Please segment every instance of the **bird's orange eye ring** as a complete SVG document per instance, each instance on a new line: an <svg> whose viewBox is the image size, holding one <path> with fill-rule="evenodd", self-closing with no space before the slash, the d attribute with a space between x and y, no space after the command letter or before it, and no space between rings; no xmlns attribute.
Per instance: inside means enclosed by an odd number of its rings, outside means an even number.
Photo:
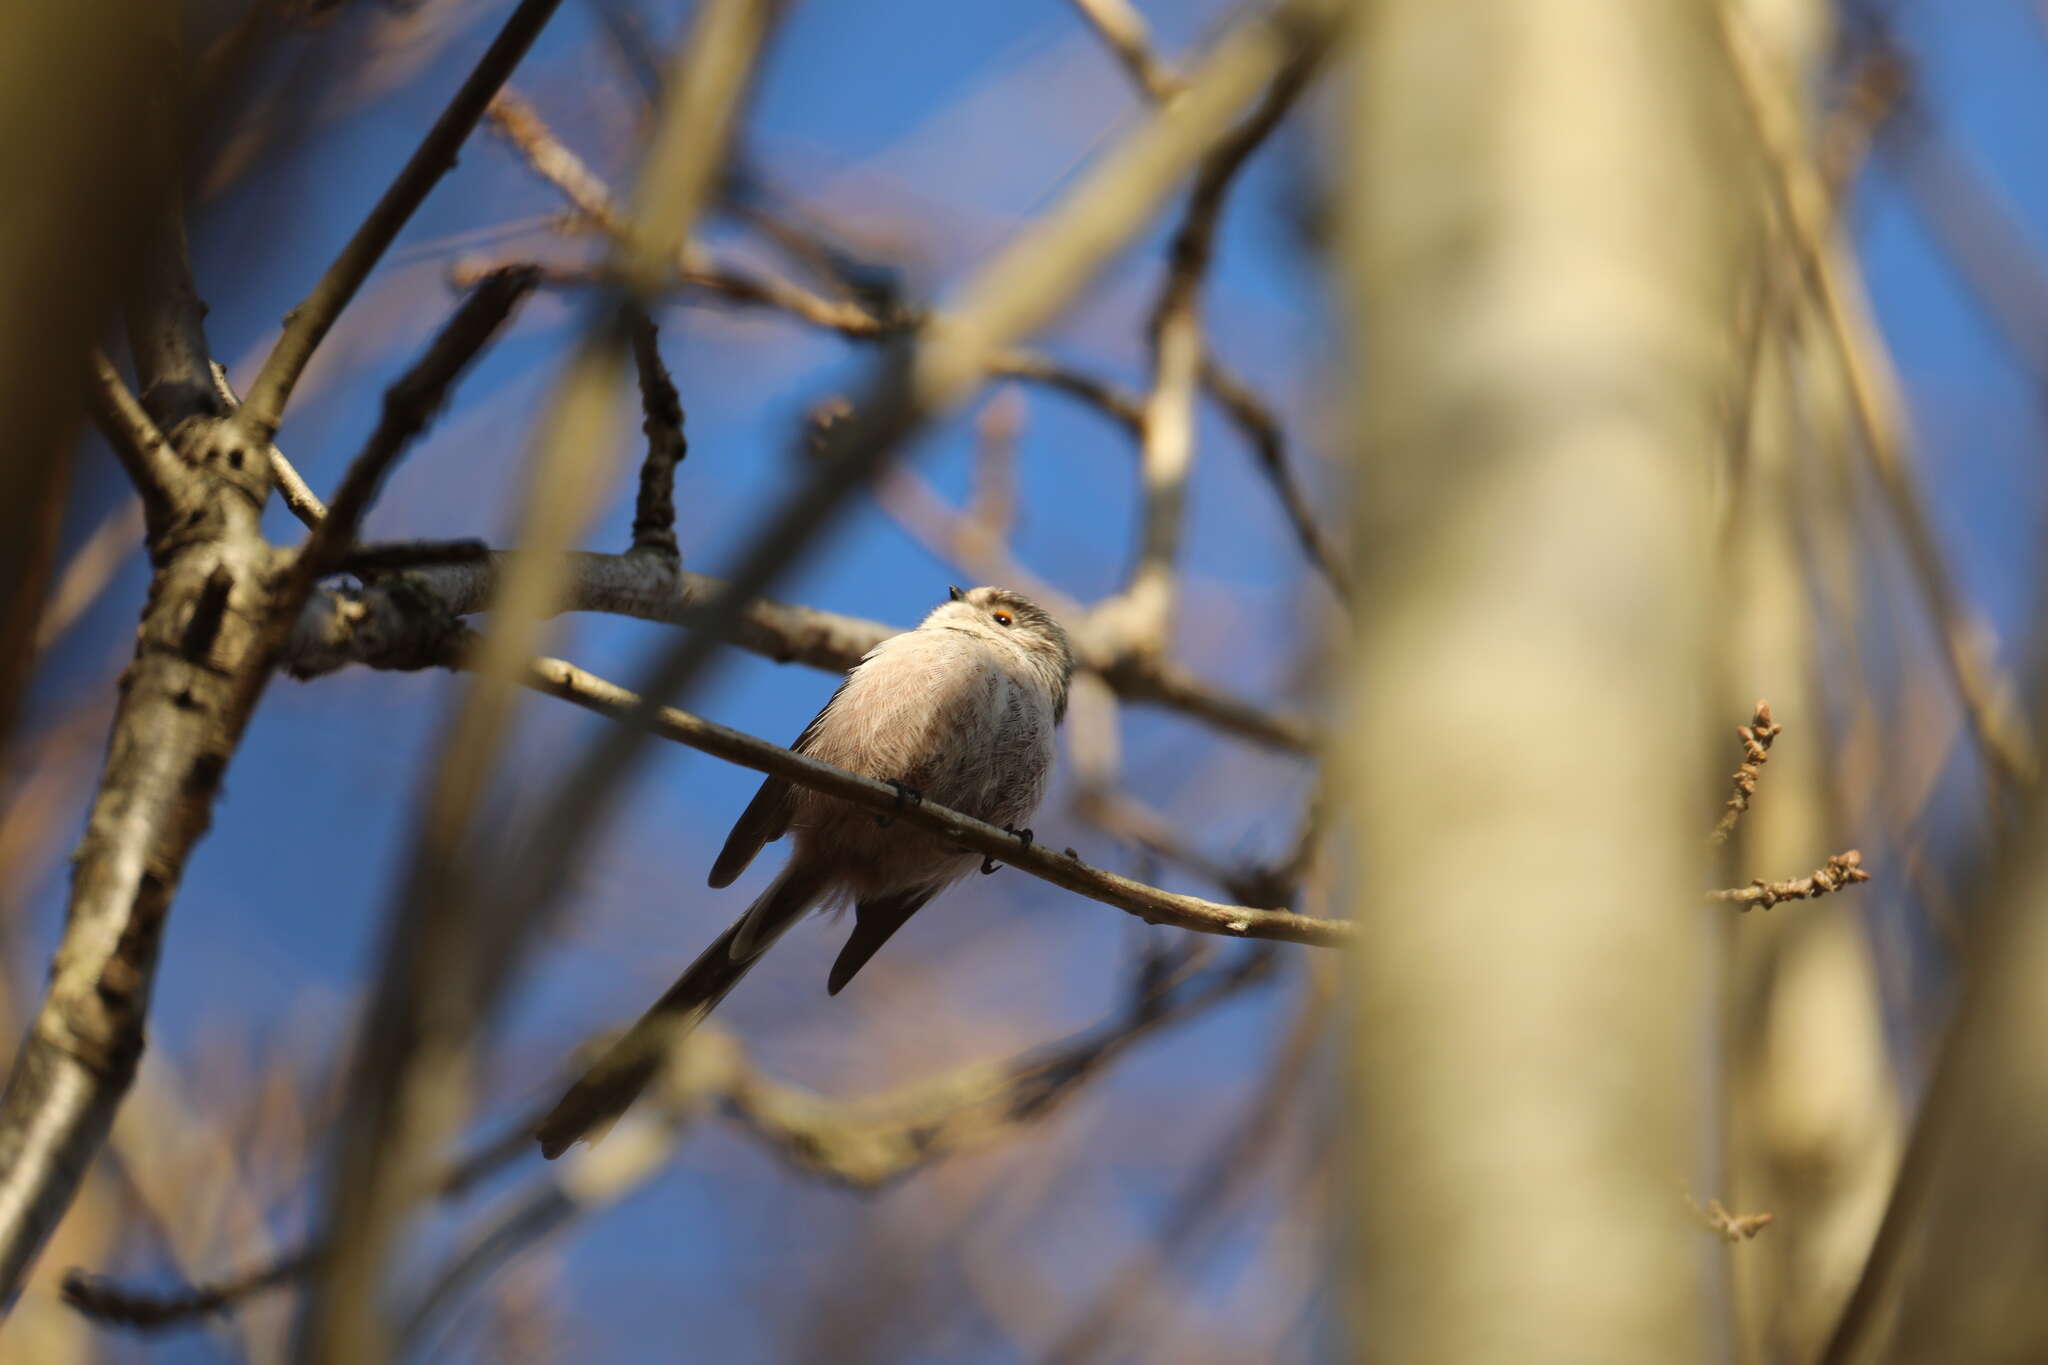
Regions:
<svg viewBox="0 0 2048 1365"><path fill-rule="evenodd" d="M1010 613L1003 611L998 611L993 614L993 618L997 624L1006 627L1013 625L1013 619Z"/></svg>

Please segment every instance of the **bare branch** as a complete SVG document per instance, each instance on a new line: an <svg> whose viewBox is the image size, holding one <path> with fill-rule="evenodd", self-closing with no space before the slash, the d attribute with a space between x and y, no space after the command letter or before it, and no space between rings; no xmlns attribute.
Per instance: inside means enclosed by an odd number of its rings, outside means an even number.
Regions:
<svg viewBox="0 0 2048 1365"><path fill-rule="evenodd" d="M445 563L361 591L337 590L315 594L287 647L285 665L296 678L313 678L357 662L380 668L414 669L438 664L452 618L486 611L504 561L517 556L497 551L480 560L464 541L445 548ZM1083 667L1099 674L1124 699L1164 706L1264 746L1302 754L1315 753L1319 740L1308 720L1225 693L1169 659L1115 659L1091 653L1082 639ZM561 610L602 612L701 629L708 624L702 605L727 590L724 580L688 572L674 573L641 557L572 553L559 606ZM757 655L843 674L898 627L799 605L755 598L723 637Z"/></svg>
<svg viewBox="0 0 2048 1365"><path fill-rule="evenodd" d="M437 334L422 357L386 391L379 424L346 473L331 505L300 551L292 582L280 596L280 610L288 630L314 581L337 568L353 543L355 533L393 465L438 412L458 378L497 334L536 283L532 272L504 271L484 278Z"/></svg>
<svg viewBox="0 0 2048 1365"><path fill-rule="evenodd" d="M1733 790L1709 839L1710 845L1720 845L1728 840L1755 795L1762 765L1767 762L1769 748L1783 728L1774 723L1768 701L1758 700L1750 725L1736 728L1744 748L1744 760L1731 779Z"/></svg>
<svg viewBox="0 0 2048 1365"><path fill-rule="evenodd" d="M893 785L861 776L671 707L662 707L647 724L649 732L757 771L772 774L945 836L961 846L1086 897L1120 908L1147 921L1203 933L1340 947L1353 937L1349 923L1311 919L1285 910L1226 905L1160 890L1084 863L1076 855L1025 842L1009 831L927 801L904 806L900 793ZM645 709L641 697L558 659L536 659L532 666L528 686L609 717L639 723Z"/></svg>
<svg viewBox="0 0 2048 1365"><path fill-rule="evenodd" d="M1862 869L1860 852L1852 849L1829 857L1825 865L1807 877L1778 882L1755 881L1747 887L1710 891L1708 900L1735 904L1744 911L1757 907L1768 910L1781 901L1818 897L1856 883L1871 880L1869 874Z"/></svg>
<svg viewBox="0 0 2048 1365"><path fill-rule="evenodd" d="M273 484L289 511L308 529L316 528L327 516L327 507L275 444L268 442L266 454ZM232 413L240 406L241 400L234 392L224 367L215 362L211 366L215 389L225 411Z"/></svg>
<svg viewBox="0 0 2048 1365"><path fill-rule="evenodd" d="M546 901L519 886L520 866L509 869L510 895L475 842L475 812L502 762L502 746L516 715L517 696L508 685L536 650L558 601L570 546L582 535L603 491L602 462L591 453L610 449L616 426L616 394L634 299L617 299L577 349L543 423L522 507L520 541L531 553L511 561L493 599L493 630L474 651L477 674L446 732L403 877L390 912L384 962L352 1065L343 1122L335 1136L325 1219L333 1234L329 1252L317 1265L297 1325L298 1356L307 1365L384 1359L394 1342L382 1308L391 1250L429 1186L434 1153L460 1119L474 1036L515 968ZM639 181L629 222L613 253L617 274L637 293L654 282L685 241L709 195L776 0L712 0L697 12ZM501 71L476 102L476 114L504 77Z"/></svg>
<svg viewBox="0 0 2048 1365"><path fill-rule="evenodd" d="M643 462L632 530L632 552L653 556L672 567L679 563L680 554L675 532L674 482L676 467L687 456L684 416L677 390L661 359L655 325L643 312L632 318L631 331L644 415L643 430L649 446Z"/></svg>
<svg viewBox="0 0 2048 1365"><path fill-rule="evenodd" d="M405 1336L413 1341L440 1309L509 1258L576 1217L618 1202L664 1165L691 1121L712 1104L793 1165L819 1178L860 1190L873 1190L947 1156L989 1145L1049 1115L1131 1047L1269 978L1278 961L1268 947L1254 947L1232 962L1203 973L1147 973L1124 1011L1078 1037L1002 1061L977 1063L918 1081L888 1094L855 1100L831 1099L763 1076L735 1036L707 1024L678 1049L656 1115L634 1119L603 1146L554 1167L508 1209L471 1236L431 1282L413 1309ZM298 1278L321 1257L319 1238L252 1270L170 1294L148 1293L74 1269L65 1279L65 1300L90 1318L150 1333L177 1326ZM457 1163L437 1180L438 1193L451 1197L531 1148L528 1121Z"/></svg>
<svg viewBox="0 0 2048 1365"><path fill-rule="evenodd" d="M561 0L522 0L396 178L307 297L288 315L285 328L257 376L242 412L244 429L253 442L268 444L280 424L285 405L314 352L388 247L443 175L454 166L458 150L558 6Z"/></svg>
<svg viewBox="0 0 2048 1365"><path fill-rule="evenodd" d="M1724 47L1765 160L1786 233L1797 252L1824 319L1830 343L1839 358L1860 442L1908 556L1925 611L1936 628L1951 681L1987 759L2003 781L2024 788L2039 772L2035 741L1992 651L1983 645L1988 627L1963 603L1904 447L1899 389L1850 259L1839 245L1828 188L1805 148L1794 103L1740 16L1730 5L1716 5Z"/></svg>
<svg viewBox="0 0 2048 1365"><path fill-rule="evenodd" d="M837 516L848 496L872 478L904 441L930 421L953 410L983 383L992 357L1050 319L1140 227L1182 174L1228 133L1239 108L1303 46L1325 41L1342 8L1326 0L1303 0L1245 22L1215 51L1184 95L1096 164L1065 197L964 286L957 307L919 334L915 346L892 345L868 399L803 482L769 515L739 558L728 587L705 605L705 626L665 648L648 671L626 726L604 733L554 788L507 879L509 894L537 908L558 894L645 751L643 740L661 706L695 679L725 634Z"/></svg>
<svg viewBox="0 0 2048 1365"><path fill-rule="evenodd" d="M96 348L91 355L88 390L90 413L142 499L150 527L159 529L190 488L194 478L103 353Z"/></svg>
<svg viewBox="0 0 2048 1365"><path fill-rule="evenodd" d="M1072 0L1073 5L1096 31L1142 92L1155 102L1163 103L1179 92L1184 84L1167 63L1158 57L1151 48L1148 28L1142 16L1128 0Z"/></svg>

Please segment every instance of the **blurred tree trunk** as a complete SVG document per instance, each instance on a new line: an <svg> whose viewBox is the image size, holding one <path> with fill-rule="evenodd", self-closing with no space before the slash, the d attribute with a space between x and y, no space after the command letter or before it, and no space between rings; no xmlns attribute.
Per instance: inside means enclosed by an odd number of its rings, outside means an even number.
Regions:
<svg viewBox="0 0 2048 1365"><path fill-rule="evenodd" d="M1770 1211L1776 1222L1756 1241L1730 1247L1746 1360L1805 1361L1815 1358L1849 1293L1882 1211L1901 1145L1899 1109L1883 1036L1874 959L1862 928L1863 902L1833 897L1797 906L1796 912L1753 914L1727 919L1729 986L1725 1019L1727 1175L1719 1196L1743 1212ZM1800 457L1824 444L1841 451L1853 436L1840 403L1800 410L1800 395L1837 389L1831 358L1792 343L1801 318L1811 316L1790 251L1767 245L1752 266L1765 287L1753 332L1755 384L1736 422L1722 549L1726 605L1716 616L1722 630L1722 761L1732 767L1739 753L1729 731L1760 697L1771 701L1785 732L1773 748L1756 802L1731 841L1717 881L1726 884L1812 866L1847 843L1829 816L1827 728L1817 672L1819 625L1801 556L1801 532L1854 534L1848 526L1817 527L1819 519L1848 517L1845 501L1830 495L1817 461ZM1826 0L1746 0L1745 20L1812 116L1817 79L1832 47L1831 6Z"/></svg>
<svg viewBox="0 0 2048 1365"><path fill-rule="evenodd" d="M116 0L79 0L66 4L13 6L7 40L0 53L0 183L8 187L7 211L0 215L0 411L7 414L10 438L0 450L0 750L4 750L35 660L36 627L43 607L73 455L83 424L86 355L116 311L152 207L167 184L168 167L151 163L137 131L157 79L152 73L177 7L155 7L153 15ZM50 1259L6 1324L0 1355L9 1360L57 1361L86 1359L91 1328L56 1298L56 1280L66 1265L103 1259L111 1232L112 1206L106 1186L93 1182L52 1243ZM0 987L0 1032L15 1038L20 1022ZM0 903L0 915L16 915L20 907Z"/></svg>
<svg viewBox="0 0 2048 1365"><path fill-rule="evenodd" d="M1705 1269L1719 1248L1691 1221L1681 1195L1696 1150L1709 936L1700 902L1715 781L1708 758L1710 485L1732 365L1736 270L1755 201L1711 6L1703 0L1563 0L1538 6L1383 0L1360 15L1344 238L1357 340L1362 639L1350 681L1348 780L1359 853L1354 1033L1353 1310L1358 1353L1396 1362L1696 1361L1706 1349Z"/></svg>

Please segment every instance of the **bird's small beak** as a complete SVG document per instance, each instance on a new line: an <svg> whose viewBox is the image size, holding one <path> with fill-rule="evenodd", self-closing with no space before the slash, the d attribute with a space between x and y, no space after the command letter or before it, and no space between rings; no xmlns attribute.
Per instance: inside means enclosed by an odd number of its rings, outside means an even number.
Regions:
<svg viewBox="0 0 2048 1365"><path fill-rule="evenodd" d="M949 585L949 600L954 601L959 601L964 600L965 594L961 589L956 586Z"/></svg>

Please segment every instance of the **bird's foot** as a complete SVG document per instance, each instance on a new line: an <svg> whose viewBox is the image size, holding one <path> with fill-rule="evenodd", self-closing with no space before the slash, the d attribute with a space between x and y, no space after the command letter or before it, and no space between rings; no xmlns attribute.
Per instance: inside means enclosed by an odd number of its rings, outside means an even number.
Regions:
<svg viewBox="0 0 2048 1365"><path fill-rule="evenodd" d="M1006 826L1004 830L1019 839L1021 846L1026 849L1032 846L1034 838L1034 832L1028 828L1020 829ZM984 875L993 874L1000 866L991 855L985 855L980 871Z"/></svg>
<svg viewBox="0 0 2048 1365"><path fill-rule="evenodd" d="M896 791L896 803L894 809L886 816L878 815L876 819L879 826L885 828L891 826L902 812L910 806L921 804L924 799L923 792L899 782L892 781L888 784Z"/></svg>

